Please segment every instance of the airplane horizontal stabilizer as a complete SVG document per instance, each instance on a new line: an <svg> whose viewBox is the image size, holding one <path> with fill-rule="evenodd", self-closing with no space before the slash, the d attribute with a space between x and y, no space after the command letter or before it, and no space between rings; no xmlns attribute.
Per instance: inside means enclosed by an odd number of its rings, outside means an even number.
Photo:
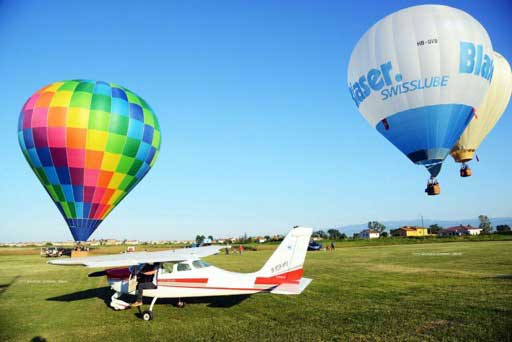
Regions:
<svg viewBox="0 0 512 342"><path fill-rule="evenodd" d="M311 282L313 280L309 278L301 278L299 284L287 283L282 284L278 286L271 291L271 293L275 294L292 295L296 295L300 294Z"/></svg>

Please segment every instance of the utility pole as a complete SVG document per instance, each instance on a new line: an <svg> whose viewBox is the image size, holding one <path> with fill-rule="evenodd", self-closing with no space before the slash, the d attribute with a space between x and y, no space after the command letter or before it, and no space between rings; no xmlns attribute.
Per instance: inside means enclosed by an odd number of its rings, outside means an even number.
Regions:
<svg viewBox="0 0 512 342"><path fill-rule="evenodd" d="M424 227L424 224L423 215L421 215L421 227Z"/></svg>

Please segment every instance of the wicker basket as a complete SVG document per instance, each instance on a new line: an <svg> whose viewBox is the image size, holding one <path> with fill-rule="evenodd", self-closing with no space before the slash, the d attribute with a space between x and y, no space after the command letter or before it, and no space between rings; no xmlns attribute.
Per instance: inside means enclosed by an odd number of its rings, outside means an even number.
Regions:
<svg viewBox="0 0 512 342"><path fill-rule="evenodd" d="M88 256L89 252L90 251L78 250L72 250L71 252L71 256L72 258L77 257L83 257Z"/></svg>

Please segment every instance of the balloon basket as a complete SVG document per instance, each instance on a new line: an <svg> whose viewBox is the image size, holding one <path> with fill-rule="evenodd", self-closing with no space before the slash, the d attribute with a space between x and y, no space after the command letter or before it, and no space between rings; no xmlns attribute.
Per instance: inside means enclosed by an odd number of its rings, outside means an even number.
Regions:
<svg viewBox="0 0 512 342"><path fill-rule="evenodd" d="M76 250L72 250L71 253L71 258L79 257L83 257L88 256L89 252L89 251Z"/></svg>
<svg viewBox="0 0 512 342"><path fill-rule="evenodd" d="M467 167L463 168L461 168L460 171L460 176L463 177L470 177L472 175L472 171L471 168Z"/></svg>
<svg viewBox="0 0 512 342"><path fill-rule="evenodd" d="M427 187L425 190L426 193L430 196L432 196L439 195L441 191L440 190L440 185L434 180L429 180L428 184L427 182Z"/></svg>
<svg viewBox="0 0 512 342"><path fill-rule="evenodd" d="M80 257L85 257L89 255L89 248L79 244L71 251L71 258Z"/></svg>

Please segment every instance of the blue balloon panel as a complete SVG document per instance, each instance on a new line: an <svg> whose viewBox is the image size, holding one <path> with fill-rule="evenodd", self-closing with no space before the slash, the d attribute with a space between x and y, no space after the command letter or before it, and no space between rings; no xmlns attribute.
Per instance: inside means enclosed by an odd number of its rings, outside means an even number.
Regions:
<svg viewBox="0 0 512 342"><path fill-rule="evenodd" d="M412 162L426 166L434 177L439 173L441 167L435 167L445 159L460 136L469 123L473 116L473 108L469 106L460 104L443 104L416 108L400 112L390 116L378 123L376 129L409 158Z"/></svg>

